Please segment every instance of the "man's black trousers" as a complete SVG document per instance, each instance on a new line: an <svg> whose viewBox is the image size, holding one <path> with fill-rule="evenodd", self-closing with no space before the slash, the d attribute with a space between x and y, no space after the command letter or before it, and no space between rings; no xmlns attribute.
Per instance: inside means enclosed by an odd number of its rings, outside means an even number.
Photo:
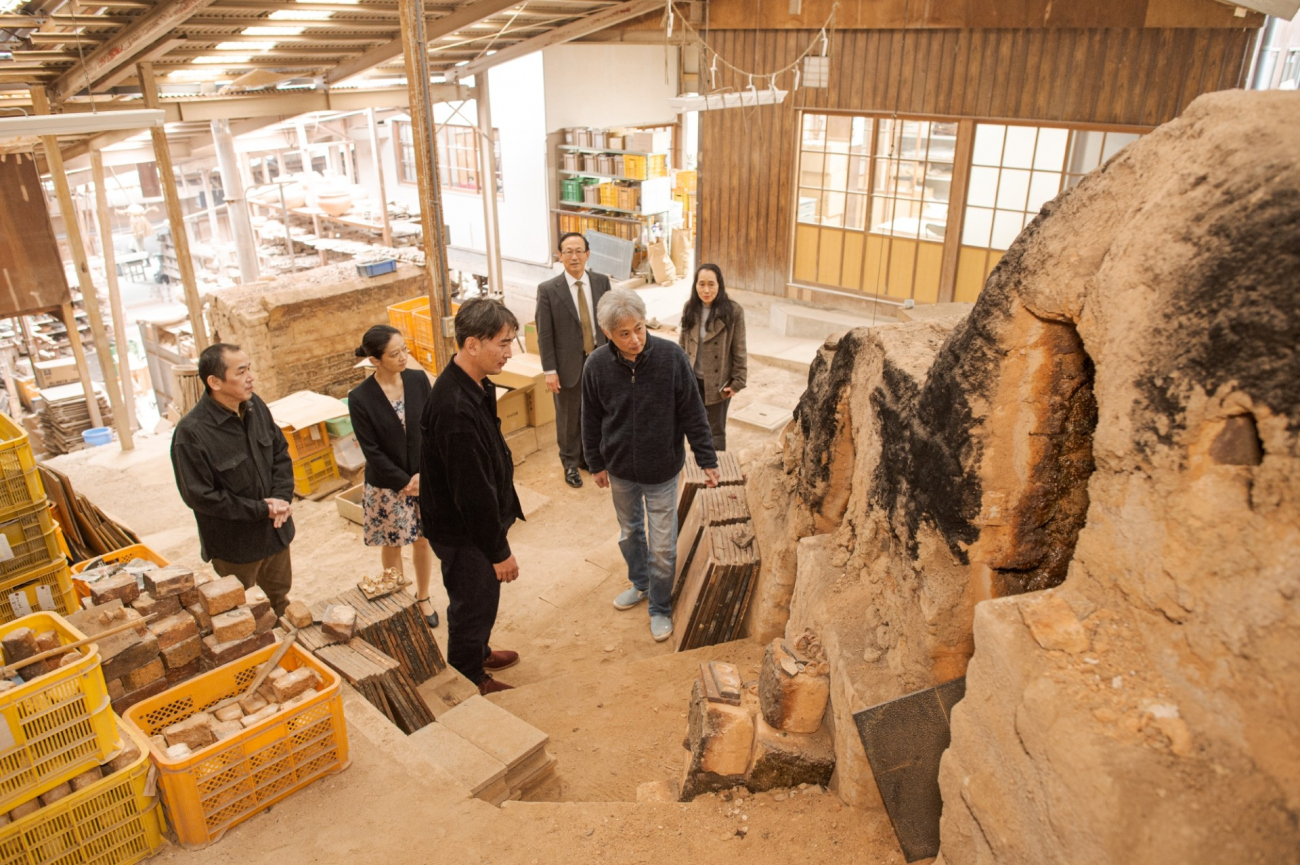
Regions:
<svg viewBox="0 0 1300 865"><path fill-rule="evenodd" d="M497 616L500 594L500 585L493 567L481 550L472 545L453 546L431 543L433 550L441 562L443 580L449 599L447 614L448 636L448 663L473 683L478 684L484 680L485 673L483 663L490 653L489 641Z"/></svg>

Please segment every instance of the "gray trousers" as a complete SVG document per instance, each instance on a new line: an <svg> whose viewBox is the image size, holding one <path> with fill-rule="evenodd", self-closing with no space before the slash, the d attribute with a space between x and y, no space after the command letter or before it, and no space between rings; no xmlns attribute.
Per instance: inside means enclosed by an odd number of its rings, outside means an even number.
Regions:
<svg viewBox="0 0 1300 865"><path fill-rule="evenodd" d="M581 385L570 388L562 387L554 396L556 415L556 435L561 463L566 471L572 468L585 467L586 463L582 451L581 418Z"/></svg>

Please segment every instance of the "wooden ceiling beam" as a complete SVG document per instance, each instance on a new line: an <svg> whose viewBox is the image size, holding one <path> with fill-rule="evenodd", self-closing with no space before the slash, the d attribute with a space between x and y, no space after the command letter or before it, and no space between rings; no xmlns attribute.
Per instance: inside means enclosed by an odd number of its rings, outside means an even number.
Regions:
<svg viewBox="0 0 1300 865"><path fill-rule="evenodd" d="M628 2L613 6L553 29L539 36L511 44L490 55L476 59L463 66L455 66L447 72L450 80L460 81L503 63L535 52L554 45L565 43L650 12L662 6L661 0L628 0Z"/></svg>
<svg viewBox="0 0 1300 865"><path fill-rule="evenodd" d="M426 21L425 30L426 43L453 33L458 30L477 23L517 4L518 0L476 0L445 16ZM370 70L376 66L403 55L403 40L398 38L338 65L325 76L327 85L336 85Z"/></svg>
<svg viewBox="0 0 1300 865"><path fill-rule="evenodd" d="M211 4L214 0L162 0L153 10L140 17L94 50L77 68L63 75L50 87L51 95L60 102L77 92L89 81L91 87L134 58Z"/></svg>

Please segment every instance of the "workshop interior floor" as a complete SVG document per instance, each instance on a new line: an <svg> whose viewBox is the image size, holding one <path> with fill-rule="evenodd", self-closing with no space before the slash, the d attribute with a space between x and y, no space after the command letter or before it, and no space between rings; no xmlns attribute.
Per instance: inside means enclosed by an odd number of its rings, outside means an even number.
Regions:
<svg viewBox="0 0 1300 865"><path fill-rule="evenodd" d="M697 862L741 855L755 863L787 862L800 853L827 862L902 862L885 819L855 811L820 790L766 793L737 802L709 795L690 803L636 803L636 787L642 782L677 780L683 767L687 698L702 659L728 660L756 678L762 647L746 640L679 655L650 638L646 606L618 613L609 602L627 585L609 493L589 481L578 491L564 485L553 439L515 470L528 519L510 532L522 576L504 589L493 645L520 651L523 660L498 678L518 687L491 699L548 734L557 774L522 801L495 808L466 794L407 755L401 731L353 709L348 710L351 765L229 831L220 841L196 853L168 847L158 861L248 862L286 854L304 862ZM193 523L174 486L167 435L140 435L134 452L121 452L116 444L56 458L51 464L70 475L77 490L140 534L142 541L172 562L202 566ZM378 571L378 552L362 546L360 527L343 519L330 500L295 502L294 597L310 603L355 585L360 576ZM747 399L792 407L806 384L805 375L759 363L753 365ZM731 423L731 450L775 446L775 434ZM431 591L444 620L434 634L446 650L445 596L436 567Z"/></svg>

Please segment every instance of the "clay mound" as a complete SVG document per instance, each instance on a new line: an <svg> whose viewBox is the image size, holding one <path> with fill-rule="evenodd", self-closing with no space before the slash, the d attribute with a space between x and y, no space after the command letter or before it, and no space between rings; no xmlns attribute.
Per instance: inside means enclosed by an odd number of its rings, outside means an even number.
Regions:
<svg viewBox="0 0 1300 865"><path fill-rule="evenodd" d="M1300 94L1227 92L1200 97L1181 118L1147 135L1047 206L1007 252L967 318L852 331L818 358L780 457L750 467L750 505L765 557L750 634L817 628L831 656L838 793L856 805L880 807L870 771L851 732L851 712L968 673L966 696L954 713L952 745L942 761L942 860L952 863L1291 861L1300 842L1300 607L1296 554L1300 541L1300 133Z"/></svg>

